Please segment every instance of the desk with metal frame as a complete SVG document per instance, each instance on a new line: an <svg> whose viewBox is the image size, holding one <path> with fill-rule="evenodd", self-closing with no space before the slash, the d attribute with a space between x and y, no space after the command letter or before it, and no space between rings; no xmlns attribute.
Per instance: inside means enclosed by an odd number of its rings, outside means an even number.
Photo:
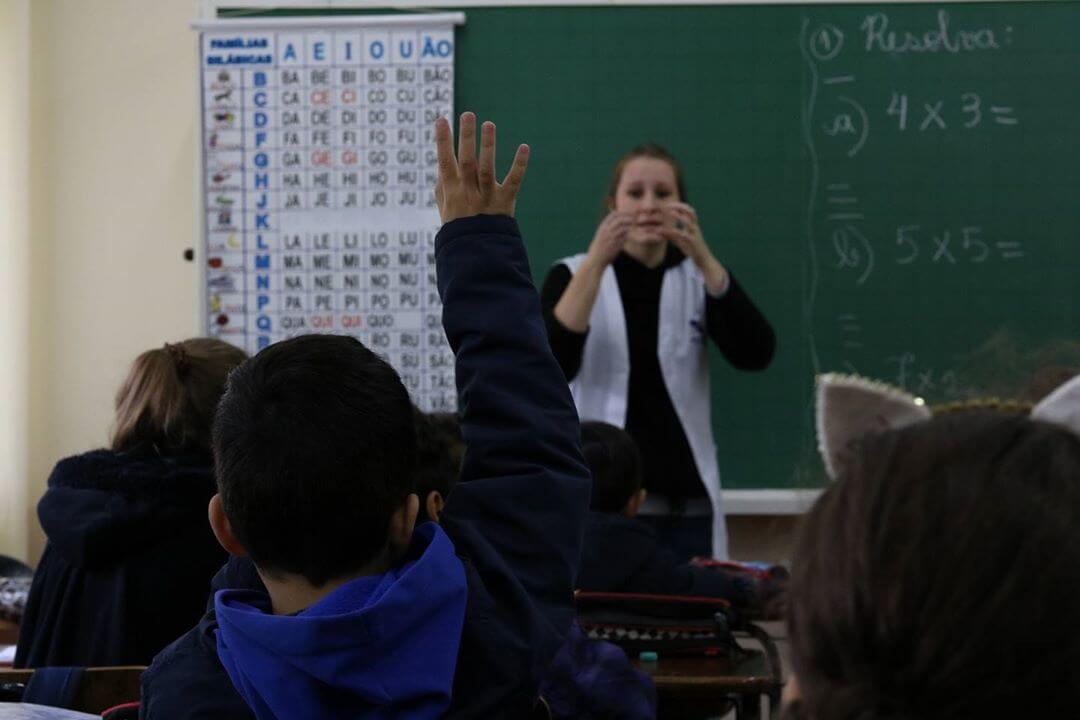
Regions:
<svg viewBox="0 0 1080 720"><path fill-rule="evenodd" d="M654 662L633 661L636 667L651 676L657 690L660 717L682 718L713 717L724 713L733 702L738 720L755 720L761 716L761 696L770 697L771 715L778 711L782 682L782 672L776 645L762 629L755 625L750 625L746 632L736 634L739 639L752 638L762 645L762 650L747 650L735 657L699 657L662 656Z"/></svg>

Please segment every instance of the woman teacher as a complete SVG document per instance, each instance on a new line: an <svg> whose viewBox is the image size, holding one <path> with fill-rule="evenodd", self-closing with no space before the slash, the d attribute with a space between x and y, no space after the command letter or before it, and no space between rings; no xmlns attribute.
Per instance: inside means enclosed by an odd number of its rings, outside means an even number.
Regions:
<svg viewBox="0 0 1080 720"><path fill-rule="evenodd" d="M763 370L773 358L775 339L770 325L724 265L717 260L704 240L694 209L688 204L681 171L673 156L657 145L642 145L630 151L616 164L606 200L608 211L586 252L560 260L550 271L541 293L551 347L569 382L581 419L603 421L625 428L640 446L647 498L639 513L681 558L702 554L725 559L728 553L718 465L710 418L711 404L705 337L710 337L731 365L742 370Z"/></svg>

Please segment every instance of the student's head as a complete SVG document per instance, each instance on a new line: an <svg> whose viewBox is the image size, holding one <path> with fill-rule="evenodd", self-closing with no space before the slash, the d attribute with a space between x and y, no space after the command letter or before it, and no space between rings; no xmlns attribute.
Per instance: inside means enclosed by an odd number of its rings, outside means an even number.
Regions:
<svg viewBox="0 0 1080 720"><path fill-rule="evenodd" d="M155 450L164 453L209 453L211 424L229 372L248 357L243 351L225 342L209 338L195 338L144 352L135 359L116 396L116 419L111 441L111 448L118 451Z"/></svg>
<svg viewBox="0 0 1080 720"><path fill-rule="evenodd" d="M658 230L663 221L662 207L672 202L688 201L681 169L674 157L665 149L655 144L645 144L636 147L621 157L615 166L606 199L606 209L632 213L636 221L628 235L628 241L646 244L653 244L666 242Z"/></svg>
<svg viewBox="0 0 1080 720"><path fill-rule="evenodd" d="M458 416L452 413L436 413L426 414L416 409L415 416L417 445L416 456L416 478L415 489L420 501L420 520L438 521L446 499L459 475L464 455L465 449Z"/></svg>
<svg viewBox="0 0 1080 720"><path fill-rule="evenodd" d="M232 553L249 553L261 573L277 578L301 577L317 589L329 581L381 570L406 551L418 510L414 487L415 434L413 408L406 390L394 369L355 339L343 336L305 335L271 345L233 371L212 430L219 495L211 502L211 522L223 545Z"/></svg>
<svg viewBox="0 0 1080 720"><path fill-rule="evenodd" d="M1080 374L1080 368L1069 366L1049 365L1037 369L1032 375L1027 386L1021 394L1021 400L1034 404L1042 400L1062 385Z"/></svg>
<svg viewBox="0 0 1080 720"><path fill-rule="evenodd" d="M799 699L790 716L808 720L888 719L959 720L1032 716L1070 717L1080 702L1080 439L1064 428L1028 419L1026 414L981 410L946 414L896 430L864 436L852 445L837 479L809 513L796 548L788 602L792 661Z"/></svg>
<svg viewBox="0 0 1080 720"><path fill-rule="evenodd" d="M594 511L634 516L645 495L642 485L642 464L639 451L631 436L618 427L603 422L590 421L581 423L582 451L593 478L590 508Z"/></svg>

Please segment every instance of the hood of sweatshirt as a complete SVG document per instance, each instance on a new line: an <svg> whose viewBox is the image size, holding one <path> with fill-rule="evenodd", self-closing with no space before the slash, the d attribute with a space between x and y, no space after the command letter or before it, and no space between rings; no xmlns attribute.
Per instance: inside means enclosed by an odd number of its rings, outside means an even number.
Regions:
<svg viewBox="0 0 1080 720"><path fill-rule="evenodd" d="M219 590L214 599L218 627L216 637L218 655L233 684L259 720L305 717L346 718L439 718L449 705L464 619L467 590L465 571L450 539L436 523L426 523L416 528L410 550L403 564L383 574L358 578L341 586L315 604L294 615L272 615L269 595L245 590Z"/></svg>
<svg viewBox="0 0 1080 720"><path fill-rule="evenodd" d="M207 503L216 490L210 457L162 457L155 454L140 454L98 450L61 460L55 467L48 481L48 488L38 505L39 519L53 549L73 566L94 568L116 563L163 539L174 537L181 529L207 526Z"/></svg>

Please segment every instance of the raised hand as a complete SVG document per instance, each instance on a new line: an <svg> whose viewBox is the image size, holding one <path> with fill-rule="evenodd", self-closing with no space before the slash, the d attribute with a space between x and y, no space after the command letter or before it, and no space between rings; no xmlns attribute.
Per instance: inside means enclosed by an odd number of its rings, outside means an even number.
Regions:
<svg viewBox="0 0 1080 720"><path fill-rule="evenodd" d="M700 266L700 261L711 254L702 234L695 211L689 204L678 202L671 202L664 207L664 212L668 217L668 222L662 226L661 233L667 240L675 244L680 251Z"/></svg>
<svg viewBox="0 0 1080 720"><path fill-rule="evenodd" d="M664 207L664 212L673 221L672 225L665 224L661 229L662 236L674 245L696 265L703 275L708 292L714 296L719 294L727 287L727 275L726 271L710 250L703 236L695 210L690 205L680 202L671 202Z"/></svg>
<svg viewBox="0 0 1080 720"><path fill-rule="evenodd" d="M598 227L587 253L590 261L599 268L605 267L613 261L622 250L627 238L627 234L634 222L634 218L631 213L611 211L603 220Z"/></svg>
<svg viewBox="0 0 1080 720"><path fill-rule="evenodd" d="M457 158L453 150L450 124L446 118L436 119L435 130L439 169L439 176L435 194L442 222L446 223L459 218L482 214L514 215L516 200L527 167L530 149L525 143L518 147L511 167L501 184L495 180L495 150L496 126L490 121L483 124L481 131L479 161L476 154L476 115L466 111L460 116Z"/></svg>

